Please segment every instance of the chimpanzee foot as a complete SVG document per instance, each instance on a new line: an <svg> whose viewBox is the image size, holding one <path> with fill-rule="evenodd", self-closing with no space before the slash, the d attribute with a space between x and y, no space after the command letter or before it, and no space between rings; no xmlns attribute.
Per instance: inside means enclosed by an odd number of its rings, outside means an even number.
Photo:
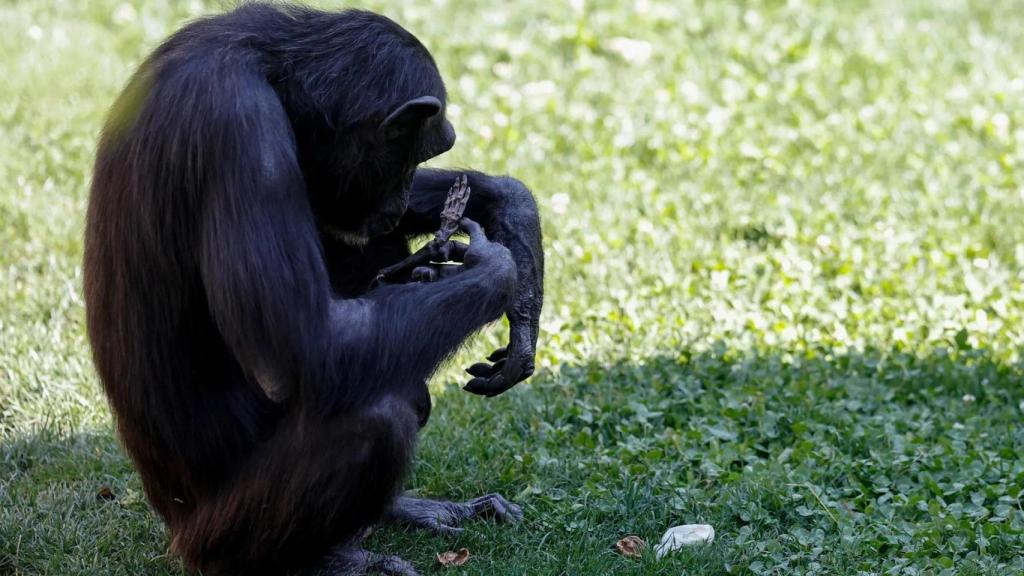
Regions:
<svg viewBox="0 0 1024 576"><path fill-rule="evenodd" d="M461 503L429 500L406 497L397 498L386 519L412 528L425 529L441 535L456 535L462 532L461 524L464 520L485 517L492 517L501 522L516 523L523 519L522 509L499 494L489 494Z"/></svg>
<svg viewBox="0 0 1024 576"><path fill-rule="evenodd" d="M369 552L359 547L343 547L333 551L322 574L326 576L367 576L380 574L387 576L420 576L412 564L396 556L389 556Z"/></svg>

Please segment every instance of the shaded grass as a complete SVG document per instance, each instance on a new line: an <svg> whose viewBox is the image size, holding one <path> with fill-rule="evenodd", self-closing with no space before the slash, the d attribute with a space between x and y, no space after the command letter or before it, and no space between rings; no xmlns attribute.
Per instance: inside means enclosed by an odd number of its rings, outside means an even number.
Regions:
<svg viewBox="0 0 1024 576"><path fill-rule="evenodd" d="M481 403L465 396L444 397L423 437L419 465L410 483L420 495L465 498L498 489L526 504L527 522L514 528L478 523L455 541L385 528L371 538L370 547L410 557L430 574L432 552L466 545L475 554L466 574L675 574L682 570L704 573L871 573L881 566L956 566L957 573L1002 574L1022 570L1020 492L1024 476L1024 436L1015 404L1022 369L995 362L983 351L966 350L927 357L877 353L785 358L777 356L734 357L713 352L620 363L567 366L546 375L508 401ZM3 446L4 507L0 515L0 554L26 573L180 573L176 563L166 560L164 534L144 503L137 480L110 434L55 435L42 432ZM654 539L670 522L704 521L717 527L716 545L686 551L661 562L624 560L610 546L621 536L633 532ZM109 502L96 495L106 485L117 496Z"/></svg>

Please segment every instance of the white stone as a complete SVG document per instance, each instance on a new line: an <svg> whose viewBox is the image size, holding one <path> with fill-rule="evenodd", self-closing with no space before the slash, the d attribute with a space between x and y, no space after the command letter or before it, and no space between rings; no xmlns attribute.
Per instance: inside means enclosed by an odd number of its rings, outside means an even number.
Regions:
<svg viewBox="0 0 1024 576"><path fill-rule="evenodd" d="M711 525L703 524L688 524L673 527L667 530L655 550L658 559L671 552L680 548L713 542L715 535L714 529Z"/></svg>

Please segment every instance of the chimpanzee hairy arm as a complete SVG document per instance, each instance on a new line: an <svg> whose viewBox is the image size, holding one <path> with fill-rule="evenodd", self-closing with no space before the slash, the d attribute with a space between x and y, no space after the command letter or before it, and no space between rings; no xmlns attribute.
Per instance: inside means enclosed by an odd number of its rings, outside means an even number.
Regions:
<svg viewBox="0 0 1024 576"><path fill-rule="evenodd" d="M539 320L543 302L544 262L540 221L536 203L529 189L519 181L511 177L493 176L477 172L468 172L471 195L464 215L482 223L491 240L509 248L516 265L517 273L515 294L506 312L510 328L510 341L508 346L493 353L489 359L495 364L478 363L467 369L474 378L466 386L467 391L488 396L500 394L534 373L536 347L539 333ZM449 187L462 172L422 168L416 171L408 209L399 225L398 231L408 235L424 234L436 231Z"/></svg>
<svg viewBox="0 0 1024 576"><path fill-rule="evenodd" d="M221 334L242 366L252 374L272 399L282 401L290 397L297 382L303 406L344 407L390 387L419 384L476 329L498 318L510 303L517 269L506 248L488 241L477 224L463 222L473 241L465 257L466 271L439 282L386 286L355 299L333 299L322 254L298 163L290 124L277 96L263 78L237 72L222 78L221 99L203 101L213 109L191 117L204 119L203 125L191 127L194 143L203 144L203 161L218 166L203 207L200 268L209 308Z"/></svg>

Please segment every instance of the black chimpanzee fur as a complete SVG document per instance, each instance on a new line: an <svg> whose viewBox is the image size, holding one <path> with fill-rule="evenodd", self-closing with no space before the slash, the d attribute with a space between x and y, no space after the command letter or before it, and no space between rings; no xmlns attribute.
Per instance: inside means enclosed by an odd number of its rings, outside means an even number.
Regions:
<svg viewBox="0 0 1024 576"><path fill-rule="evenodd" d="M415 435L431 410L425 382L471 333L506 313L510 322L511 344L471 370L470 392L497 395L531 374L542 295L543 260L536 207L530 192L515 179L470 173L472 196L464 225L472 241L457 272L428 283L414 282L367 289L376 271L408 255L408 237L434 231L454 172L415 169L418 163L451 148L455 133L445 117L445 87L430 54L411 34L384 17L361 11L330 13L304 8L256 3L188 25L165 42L141 66L113 108L99 146L87 218L85 276L88 328L96 366L112 406L122 441L140 473L149 500L168 525L174 550L204 574L294 574L320 566L337 575L374 569L399 574L414 573L406 562L361 551L358 540L367 527L384 518L450 533L459 521L485 511L513 521L522 513L497 495L458 504L396 498L413 453Z"/></svg>

